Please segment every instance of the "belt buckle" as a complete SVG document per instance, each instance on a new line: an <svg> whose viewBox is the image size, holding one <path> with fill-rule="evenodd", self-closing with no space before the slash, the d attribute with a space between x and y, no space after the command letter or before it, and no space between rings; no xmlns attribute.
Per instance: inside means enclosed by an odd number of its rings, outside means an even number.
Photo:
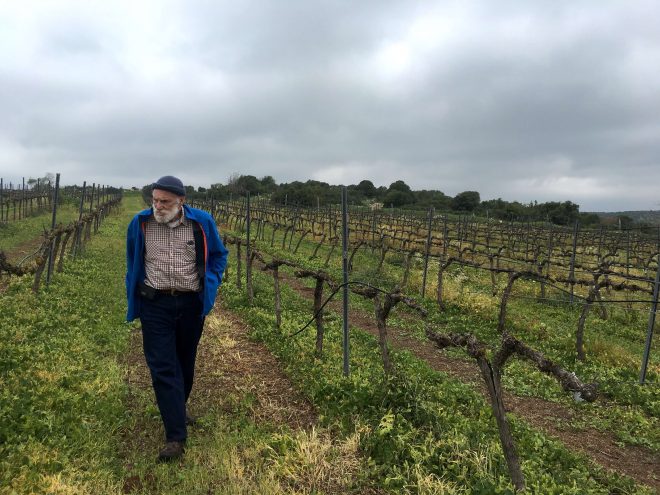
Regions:
<svg viewBox="0 0 660 495"><path fill-rule="evenodd" d="M170 288L169 291L169 295L174 296L178 295L177 294L177 290L173 288Z"/></svg>

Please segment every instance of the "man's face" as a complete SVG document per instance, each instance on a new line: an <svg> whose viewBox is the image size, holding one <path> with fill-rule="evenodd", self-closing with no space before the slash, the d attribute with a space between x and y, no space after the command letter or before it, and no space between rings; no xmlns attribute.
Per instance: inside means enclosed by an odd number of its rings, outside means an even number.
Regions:
<svg viewBox="0 0 660 495"><path fill-rule="evenodd" d="M181 206L184 199L171 192L158 189L154 189L152 192L152 201L155 220L159 223L168 223L176 218L180 211Z"/></svg>

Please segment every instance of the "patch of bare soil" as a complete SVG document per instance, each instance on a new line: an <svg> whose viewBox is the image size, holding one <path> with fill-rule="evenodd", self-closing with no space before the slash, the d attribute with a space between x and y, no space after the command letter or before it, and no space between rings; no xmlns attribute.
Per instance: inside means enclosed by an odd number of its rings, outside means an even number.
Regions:
<svg viewBox="0 0 660 495"><path fill-rule="evenodd" d="M628 445L622 446L613 435L593 429L577 429L569 424L574 417L573 411L559 404L532 397L518 397L506 392L505 403L507 410L522 418L536 428L559 440L571 449L581 452L601 466L617 473L626 475L641 483L660 491L660 456L646 448ZM405 330L394 327L388 327L388 340L393 348L410 350L415 356L428 362L435 370L445 372L465 382L473 384L486 396L486 389L476 364L473 360L448 357L431 343L407 336ZM355 309L350 309L350 323L378 337L378 330L374 315ZM283 280L305 297L313 301L313 289L305 286L302 280L279 272ZM326 307L341 314L341 301L331 301Z"/></svg>
<svg viewBox="0 0 660 495"><path fill-rule="evenodd" d="M5 253L9 262L13 263L17 263L23 260L24 258L33 254L40 248L44 240L43 234L28 240L27 240L6 251Z"/></svg>
<svg viewBox="0 0 660 495"><path fill-rule="evenodd" d="M223 309L218 309L208 318L197 356L196 381L190 399L192 413L202 413L211 406L222 402L220 398L227 397L228 393L249 394L255 398L251 410L254 420L258 422L271 422L287 425L293 429L309 429L316 423L317 417L316 412L310 402L299 392L293 386L281 369L280 363L263 344L252 341L248 336L248 327L235 315Z"/></svg>
<svg viewBox="0 0 660 495"><path fill-rule="evenodd" d="M120 362L127 371L125 378L127 384L128 392L126 399L126 409L132 413L134 421L130 427L121 432L122 440L120 447L120 457L124 459L131 459L131 452L156 452L162 438L154 438L148 433L151 429L151 419L142 414L133 414L141 409L138 396L139 391L150 390L151 384L150 374L144 356L142 346L142 336L140 328L133 328L130 338L130 342L127 353L121 357ZM129 493L148 488L151 493L155 490L155 480L152 476L147 479L143 479L138 476L129 476L125 481L122 493ZM129 461L126 466L129 472L134 467Z"/></svg>
<svg viewBox="0 0 660 495"><path fill-rule="evenodd" d="M306 398L294 388L280 368L279 362L264 346L249 339L247 326L236 316L222 309L217 309L207 318L203 335L199 345L196 366L195 383L189 401L189 413L193 416L203 416L211 410L233 412L233 407L249 393L251 399L249 411L255 421L287 425L293 429L310 430L317 420L316 411ZM143 353L141 332L139 328L132 332L129 351L121 360L127 371L126 380L128 387L127 408L132 411L141 410L137 393L146 391L152 393L151 378ZM131 453L139 451L156 453L163 439L154 430L154 419L144 414L134 414L133 423L130 428L123 432L121 457L131 460ZM124 482L123 493L129 493L142 490L157 491L157 482L152 473L146 477L128 476ZM128 462L126 468L129 473L133 466Z"/></svg>
<svg viewBox="0 0 660 495"><path fill-rule="evenodd" d="M255 421L267 421L284 424L297 429L308 429L316 423L316 413L310 402L296 390L282 371L277 360L264 345L248 339L248 327L236 316L222 309L215 309L207 319L198 349L194 387L189 400L189 413L194 416L204 415L210 408L219 406L231 413L232 401L227 399L233 396L237 400L243 395L249 393L253 398L251 410ZM141 333L138 328L131 336L130 352L122 359L128 370L126 378L129 389L129 401L136 397L130 391L141 390L151 390L151 377L143 354Z"/></svg>
<svg viewBox="0 0 660 495"><path fill-rule="evenodd" d="M28 240L7 251L4 251L7 261L12 265L21 262L25 257L34 253L39 249L43 241L43 237L42 236ZM9 283L9 279L12 275L8 273L5 273L0 270L0 294L6 291Z"/></svg>

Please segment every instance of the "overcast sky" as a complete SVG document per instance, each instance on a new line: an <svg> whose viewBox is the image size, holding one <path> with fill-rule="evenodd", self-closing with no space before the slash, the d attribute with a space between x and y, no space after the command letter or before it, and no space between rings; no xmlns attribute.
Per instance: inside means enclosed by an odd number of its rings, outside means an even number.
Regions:
<svg viewBox="0 0 660 495"><path fill-rule="evenodd" d="M656 0L442 1L329 0L231 1L1 1L0 8L0 177L12 182L59 171L65 184L92 182L139 187L167 174L179 175L187 185L226 183L231 174L272 175L278 183L312 179L347 185L367 178L379 187L402 179L414 189L438 189L451 196L466 190L479 190L482 199L574 201L582 211L660 209L660 3Z"/></svg>

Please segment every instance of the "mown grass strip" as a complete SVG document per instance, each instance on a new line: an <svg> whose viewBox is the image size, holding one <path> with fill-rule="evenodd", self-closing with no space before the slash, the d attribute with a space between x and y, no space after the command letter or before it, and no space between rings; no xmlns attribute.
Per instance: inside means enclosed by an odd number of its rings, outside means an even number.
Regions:
<svg viewBox="0 0 660 495"><path fill-rule="evenodd" d="M359 454L359 433L341 440L333 438L332 432L321 427L293 428L280 419L298 414L297 410L281 410L282 404L273 405L262 380L273 379L276 369L259 370L259 353L248 340L242 325L238 327L227 317L224 308L211 313L207 321L198 359L197 384L191 397L192 410L198 415L197 425L190 427L186 453L180 462L168 465L156 464L154 459L162 440L162 426L155 405L144 363L134 363L131 370L144 376L131 378L130 424L125 434L123 479L125 493L192 494L261 494L266 495L324 493L376 493L362 474L365 467ZM213 389L199 389L214 384ZM252 362L254 369L245 369Z"/></svg>
<svg viewBox="0 0 660 495"><path fill-rule="evenodd" d="M10 279L8 287L0 296L0 473L0 485L5 493L114 493L118 491L116 454L118 431L126 421L126 413L122 403L124 392L122 371L117 364L115 357L126 349L128 330L124 318L123 272L123 242L126 220L126 212L121 215L108 217L102 228L89 244L86 256L66 264L64 271L55 275L49 287L35 296L30 289L32 276Z"/></svg>
<svg viewBox="0 0 660 495"><path fill-rule="evenodd" d="M0 298L0 494L209 494L242 494L375 493L362 480L357 435L336 441L330 431L319 429L293 431L281 424L256 422L251 414L255 398L248 387L226 393L227 402L209 406L190 438L189 447L181 465L160 465L154 461L162 440L162 426L150 386L137 390L128 388L126 378L137 371L126 357L138 324L125 324L124 263L126 225L135 211L142 208L141 197L129 194L125 198L122 214L107 218L98 235L93 237L83 257L66 265L63 273L57 273L48 289L35 296L30 289L30 277L12 278ZM228 340L235 329L225 324L223 337ZM139 344L130 352L141 354ZM217 347L223 342L209 342Z"/></svg>

